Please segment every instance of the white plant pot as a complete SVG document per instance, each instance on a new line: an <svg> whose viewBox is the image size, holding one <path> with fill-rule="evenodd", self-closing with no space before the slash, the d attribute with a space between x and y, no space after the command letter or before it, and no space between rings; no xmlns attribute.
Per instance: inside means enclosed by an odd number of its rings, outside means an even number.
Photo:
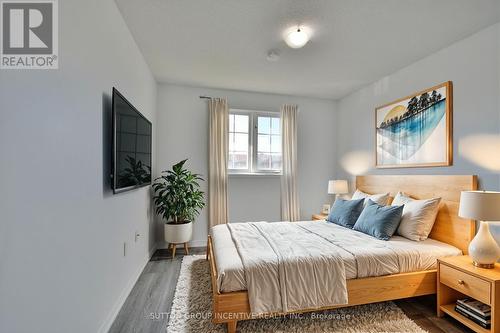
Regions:
<svg viewBox="0 0 500 333"><path fill-rule="evenodd" d="M185 243L190 241L192 237L193 227L192 229L193 222L187 222L189 223L177 224L165 224L164 227L165 238L166 242L176 244Z"/></svg>

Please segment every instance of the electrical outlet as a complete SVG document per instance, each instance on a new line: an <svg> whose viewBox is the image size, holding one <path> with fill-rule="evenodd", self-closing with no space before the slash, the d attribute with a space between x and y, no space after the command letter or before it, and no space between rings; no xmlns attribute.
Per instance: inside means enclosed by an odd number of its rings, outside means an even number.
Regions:
<svg viewBox="0 0 500 333"><path fill-rule="evenodd" d="M137 231L135 231L135 235L134 239L136 243L138 242L140 235L141 234Z"/></svg>

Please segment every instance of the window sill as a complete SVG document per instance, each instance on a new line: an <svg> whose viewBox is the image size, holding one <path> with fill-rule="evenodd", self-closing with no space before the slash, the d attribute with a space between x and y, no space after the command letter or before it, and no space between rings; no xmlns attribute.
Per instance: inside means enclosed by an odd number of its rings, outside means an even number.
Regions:
<svg viewBox="0 0 500 333"><path fill-rule="evenodd" d="M281 172L273 173L251 173L247 172L233 173L229 172L228 175L228 177L278 177L282 175L282 173Z"/></svg>

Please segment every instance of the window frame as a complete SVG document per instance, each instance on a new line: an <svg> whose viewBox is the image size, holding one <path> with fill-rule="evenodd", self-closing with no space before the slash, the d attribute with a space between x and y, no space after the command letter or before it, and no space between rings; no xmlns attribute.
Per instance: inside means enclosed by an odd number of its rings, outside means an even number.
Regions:
<svg viewBox="0 0 500 333"><path fill-rule="evenodd" d="M258 141L258 117L263 117L280 118L280 113L275 111L265 111L251 110L231 108L229 111L229 115L247 115L249 118L248 146L249 152L248 156L249 160L248 162L249 168L247 169L232 169L228 167L228 175L255 175L259 176L278 175L282 175L282 167L279 169L259 170L257 167ZM281 127L280 129L280 137L282 137ZM280 154L283 154L282 150Z"/></svg>

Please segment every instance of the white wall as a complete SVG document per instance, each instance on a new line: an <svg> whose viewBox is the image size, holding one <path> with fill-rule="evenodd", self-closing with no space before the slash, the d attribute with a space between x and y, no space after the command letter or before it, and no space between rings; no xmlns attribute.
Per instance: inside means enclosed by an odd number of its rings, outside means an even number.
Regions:
<svg viewBox="0 0 500 333"><path fill-rule="evenodd" d="M338 101L337 154L339 177L348 177L351 170L361 170L365 173L382 174L478 174L481 188L495 190L499 189L500 155L499 123L500 107L499 99L500 93L500 24L496 24L468 38L454 44L372 84ZM374 125L375 107L448 80L453 81L453 140L454 161L452 167L393 169L374 169ZM480 143L474 146L473 152L464 151L465 143L472 139ZM363 171L364 159L355 157L369 155L369 168ZM473 157L472 161L467 157Z"/></svg>
<svg viewBox="0 0 500 333"><path fill-rule="evenodd" d="M495 25L468 38L450 46L370 85L338 101L338 116L337 147L339 170L344 177L350 173L341 166L342 160L354 151L368 151L373 159L375 146L374 121L375 107L423 89L449 80L453 82L453 140L454 161L451 167L428 168L374 169L372 159L368 173L385 174L478 174L482 186L491 189L498 188L498 170L490 170L467 159L462 152L463 139L480 134L491 134L495 135L499 133L499 101L498 97L499 87L499 41L500 25Z"/></svg>
<svg viewBox="0 0 500 333"><path fill-rule="evenodd" d="M0 150L1 154L0 191L0 332L104 332L138 274L146 262L154 240L149 187L113 196L108 183L110 153L109 149L110 103L111 88L115 86L154 123L156 116L156 84L113 0L59 1L59 39L60 57L59 70L0 70ZM134 233L137 229L141 235L139 242L134 244ZM127 257L123 256L123 241L128 243Z"/></svg>
<svg viewBox="0 0 500 333"><path fill-rule="evenodd" d="M227 97L231 107L251 110L278 111L283 103L295 103L299 105L298 153L299 157L299 193L302 219L310 219L311 214L319 212L323 203L327 203L331 200L326 193L327 182L335 173L335 102L326 100L247 92L199 88L162 84L158 90L158 130L157 143L158 147L157 170L165 170L181 159L189 158L188 166L194 171L206 176L208 171L208 112L206 100L199 99L200 94L218 97ZM261 220L273 221L280 220L280 181L278 176L229 176L229 208L230 222ZM207 209L204 209L196 222L193 240L194 245L205 245L207 233ZM159 241L162 241L162 235L159 231Z"/></svg>

